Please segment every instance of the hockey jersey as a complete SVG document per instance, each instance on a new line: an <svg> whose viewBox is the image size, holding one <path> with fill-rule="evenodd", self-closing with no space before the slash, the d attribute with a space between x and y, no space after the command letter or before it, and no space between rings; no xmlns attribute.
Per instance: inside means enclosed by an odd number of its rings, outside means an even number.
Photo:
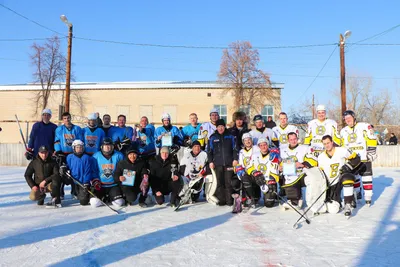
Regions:
<svg viewBox="0 0 400 267"><path fill-rule="evenodd" d="M129 126L122 127L114 126L116 127L111 127L108 133L108 137L110 137L111 138L113 142L122 141L125 139L129 139L130 140L135 141L136 137L136 134L134 139L133 137L134 135L134 131L133 128Z"/></svg>
<svg viewBox="0 0 400 267"><path fill-rule="evenodd" d="M255 170L259 171L263 173L265 178L268 179L272 179L272 178L276 180L276 182L279 182L279 168L278 164L274 163L270 160L270 155L269 153L265 155L263 155L259 150L253 154L253 159L252 163L253 165L245 171L249 174L254 170Z"/></svg>
<svg viewBox="0 0 400 267"><path fill-rule="evenodd" d="M246 170L250 168L253 164L254 166L255 155L260 152L260 150L258 146L253 146L252 148L248 149L244 148L239 151L239 165L243 166Z"/></svg>
<svg viewBox="0 0 400 267"><path fill-rule="evenodd" d="M271 130L273 131L275 140L272 141L279 141L279 149L281 150L287 148L289 144L288 141L288 137L287 135L292 132L296 133L298 137L299 135L299 131L297 127L293 125L288 125L284 128L283 128L279 125L280 126L276 126Z"/></svg>
<svg viewBox="0 0 400 267"><path fill-rule="evenodd" d="M184 157L182 159L180 163L181 166L185 166L184 175L192 179L199 177L199 173L201 176L201 173L205 173L206 169L205 168L206 165L208 160L207 157L207 153L203 151L202 151L196 156L194 156L193 153L186 153Z"/></svg>
<svg viewBox="0 0 400 267"><path fill-rule="evenodd" d="M323 170L326 175L328 179L328 184L334 185L339 182L339 179L335 179L340 175L340 169L347 161L357 157L357 154L344 147L335 147L334 153L332 157L325 152L321 153L318 157L318 166Z"/></svg>
<svg viewBox="0 0 400 267"><path fill-rule="evenodd" d="M85 145L85 152L90 155L92 155L98 151L99 151L103 140L105 138L105 134L102 128L93 128L85 127L83 130L83 135L84 139L83 141Z"/></svg>
<svg viewBox="0 0 400 267"><path fill-rule="evenodd" d="M175 126L170 126L170 128L168 131L165 126L161 126L157 128L155 132L154 137L156 141L156 146L159 148L163 147L162 140L161 138L160 142L157 142L159 136L167 134L169 134L171 135L173 144L175 144L181 146L183 143L183 139L181 131Z"/></svg>
<svg viewBox="0 0 400 267"><path fill-rule="evenodd" d="M110 187L117 186L117 184L115 183L113 175L119 161L123 160L123 155L121 152L115 151L113 152L112 156L108 159L103 155L101 151L97 151L93 156L93 157L97 163L95 167L96 173L96 177L101 179L102 187Z"/></svg>
<svg viewBox="0 0 400 267"><path fill-rule="evenodd" d="M73 124L71 128L67 128L65 125L61 125L57 127L55 135L54 147L55 151L61 151L66 154L68 154L73 153L72 144L74 140L78 139L82 141L84 141L83 136L83 132L80 126L74 125Z"/></svg>
<svg viewBox="0 0 400 267"><path fill-rule="evenodd" d="M216 130L216 125L215 125L210 122L206 122L201 125L200 128L198 136L198 140L203 148L207 147L209 138Z"/></svg>
<svg viewBox="0 0 400 267"><path fill-rule="evenodd" d="M197 140L198 139L198 135L201 127L201 124L199 124L195 127L194 127L190 124L189 124L184 127L183 126L182 133L183 139L189 138L193 141L192 142Z"/></svg>
<svg viewBox="0 0 400 267"><path fill-rule="evenodd" d="M68 168L69 168L72 176L81 183L84 184L90 184L90 183L93 179L97 178L96 168L95 164L96 164L95 160L90 156L86 154L84 154L81 156L77 156L74 154L69 154L66 159Z"/></svg>
<svg viewBox="0 0 400 267"><path fill-rule="evenodd" d="M145 155L153 155L156 153L154 136L155 130L154 131L154 126L149 124L145 128L140 131L137 132L137 140L136 140L139 144L139 150L140 154Z"/></svg>
<svg viewBox="0 0 400 267"><path fill-rule="evenodd" d="M272 130L268 128L264 128L261 132L260 129L254 129L250 131L250 133L253 139L253 144L257 144L258 140L258 139L263 138L267 139L270 147L273 146L273 141L276 140L277 140L277 138Z"/></svg>
<svg viewBox="0 0 400 267"><path fill-rule="evenodd" d="M367 161L367 147L377 147L377 139L370 124L361 122L359 124L358 122L352 127L347 126L340 131L341 139L342 146L358 154L362 161Z"/></svg>
<svg viewBox="0 0 400 267"><path fill-rule="evenodd" d="M299 162L308 165L308 167L312 167L317 166L317 160L315 156L314 155L313 150L310 146L304 145L297 145L296 147L292 148L291 149L289 145L284 149L280 151L281 159L282 157L282 162L289 158L293 160L295 162ZM294 183L298 181L297 180L301 178L303 173L303 168L297 168L296 171L296 175L284 175L285 181L285 185L289 185Z"/></svg>
<svg viewBox="0 0 400 267"><path fill-rule="evenodd" d="M332 138L334 143L339 147L341 142L337 128L337 124L334 120L328 119L323 120L325 121L319 121L318 119L314 119L308 123L307 133L303 144L310 145L312 148L316 157L323 151L324 151L324 147L322 141L322 137L329 134Z"/></svg>

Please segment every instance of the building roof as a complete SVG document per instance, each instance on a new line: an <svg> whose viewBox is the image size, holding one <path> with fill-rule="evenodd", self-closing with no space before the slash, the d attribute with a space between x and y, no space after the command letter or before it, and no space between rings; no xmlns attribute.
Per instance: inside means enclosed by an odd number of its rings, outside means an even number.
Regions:
<svg viewBox="0 0 400 267"><path fill-rule="evenodd" d="M137 89L189 89L226 88L227 86L221 83L214 81L138 81L134 82L77 82L71 83L71 89L82 90L97 90L112 89L116 90ZM41 90L41 84L32 84L0 85L0 91L30 91ZM65 83L55 83L52 88L54 90L64 90L65 86ZM284 83L272 83L272 89L284 89Z"/></svg>

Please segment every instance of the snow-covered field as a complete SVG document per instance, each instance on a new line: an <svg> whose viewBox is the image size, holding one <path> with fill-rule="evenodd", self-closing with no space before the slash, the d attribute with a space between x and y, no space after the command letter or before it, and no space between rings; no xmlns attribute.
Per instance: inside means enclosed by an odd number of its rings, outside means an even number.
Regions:
<svg viewBox="0 0 400 267"><path fill-rule="evenodd" d="M125 214L117 215L105 207L94 209L90 207L82 207L72 200L66 200L62 209L48 209L38 206L28 199L29 189L23 177L24 169L17 167L0 167L0 266L182 266L399 266L400 256L400 170L392 168L375 168L373 205L369 208L361 204L355 211L355 216L346 221L343 214L324 214L311 219L311 225L301 223L298 229L291 228L299 216L293 211L283 211L279 208L268 209L264 207L249 211L247 214L233 215L228 207L218 207L204 202L185 206L178 213L166 205L143 209L137 206L127 207Z"/></svg>

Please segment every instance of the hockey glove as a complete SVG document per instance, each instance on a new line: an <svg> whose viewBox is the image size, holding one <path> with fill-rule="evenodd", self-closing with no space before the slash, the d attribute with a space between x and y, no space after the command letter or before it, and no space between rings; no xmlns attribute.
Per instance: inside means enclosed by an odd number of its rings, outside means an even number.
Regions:
<svg viewBox="0 0 400 267"><path fill-rule="evenodd" d="M145 174L144 173L142 181L140 185L140 189L142 193L143 196L147 195L146 194L147 189L149 185L148 176L149 175Z"/></svg>
<svg viewBox="0 0 400 267"><path fill-rule="evenodd" d="M59 174L62 176L66 176L67 170L68 172L68 167L65 165L61 165L59 169Z"/></svg>
<svg viewBox="0 0 400 267"><path fill-rule="evenodd" d="M33 149L29 148L26 148L25 157L27 160L32 160L34 157L33 153Z"/></svg>
<svg viewBox="0 0 400 267"><path fill-rule="evenodd" d="M279 164L281 161L280 152L279 154L279 149L275 148L274 148L270 150L270 161L274 163Z"/></svg>
<svg viewBox="0 0 400 267"><path fill-rule="evenodd" d="M373 161L377 158L376 147L367 147L367 159L372 162Z"/></svg>
<svg viewBox="0 0 400 267"><path fill-rule="evenodd" d="M269 180L268 181L268 188L269 188L268 192L276 193L277 191L277 184L275 179L271 179Z"/></svg>
<svg viewBox="0 0 400 267"><path fill-rule="evenodd" d="M344 174L345 173L352 173L353 169L350 164L344 164L340 169L339 171L340 175Z"/></svg>
<svg viewBox="0 0 400 267"><path fill-rule="evenodd" d="M187 147L191 147L192 141L190 137L186 137L184 141L184 146Z"/></svg>
<svg viewBox="0 0 400 267"><path fill-rule="evenodd" d="M235 165L234 172L236 173L239 178L240 178L245 174L245 170L243 166L239 165L237 165L236 167Z"/></svg>
<svg viewBox="0 0 400 267"><path fill-rule="evenodd" d="M264 185L266 183L265 178L263 173L259 171L253 171L252 174L257 185L260 186Z"/></svg>
<svg viewBox="0 0 400 267"><path fill-rule="evenodd" d="M128 138L125 139L121 141L122 142L117 143L117 150L120 151L124 149L124 147L128 147L131 143L131 140Z"/></svg>
<svg viewBox="0 0 400 267"><path fill-rule="evenodd" d="M91 181L91 184L93 188L97 191L100 191L102 187L101 184L100 180L99 179L95 179Z"/></svg>

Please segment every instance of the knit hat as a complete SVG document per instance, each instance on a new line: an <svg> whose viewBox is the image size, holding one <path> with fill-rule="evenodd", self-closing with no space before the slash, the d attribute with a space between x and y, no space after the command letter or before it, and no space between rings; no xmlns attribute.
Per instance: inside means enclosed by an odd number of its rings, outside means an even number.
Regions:
<svg viewBox="0 0 400 267"><path fill-rule="evenodd" d="M226 125L225 121L222 119L218 119L216 122L216 127L220 126L221 125L225 127Z"/></svg>

